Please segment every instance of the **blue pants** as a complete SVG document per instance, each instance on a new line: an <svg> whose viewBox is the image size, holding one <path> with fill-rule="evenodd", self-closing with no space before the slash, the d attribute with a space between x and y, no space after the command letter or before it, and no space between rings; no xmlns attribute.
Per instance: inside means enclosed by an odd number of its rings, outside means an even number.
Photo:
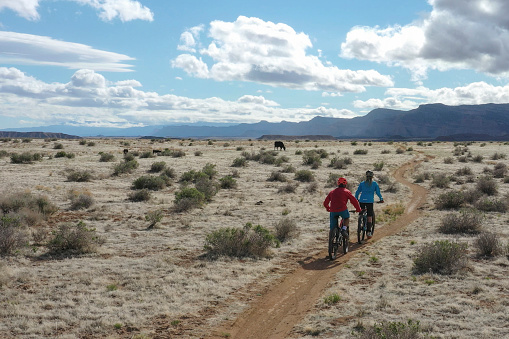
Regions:
<svg viewBox="0 0 509 339"><path fill-rule="evenodd" d="M344 219L347 219L351 216L347 208L346 210L339 212L330 212L330 228L331 230L338 226L339 218L340 217Z"/></svg>

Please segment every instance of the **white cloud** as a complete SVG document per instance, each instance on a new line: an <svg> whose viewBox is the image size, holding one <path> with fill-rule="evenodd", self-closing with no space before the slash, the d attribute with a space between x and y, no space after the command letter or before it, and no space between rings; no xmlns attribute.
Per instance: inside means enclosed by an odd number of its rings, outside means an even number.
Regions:
<svg viewBox="0 0 509 339"><path fill-rule="evenodd" d="M433 7L432 12L424 19L403 27L396 26L382 29L378 27L355 27L347 35L346 40L341 46L341 56L348 58L356 58L406 67L412 71L416 80L425 78L428 69L446 70L451 69L471 69L492 75L505 77L509 77L509 60L507 53L509 42L509 2L505 0L474 0L458 2L458 0L428 0Z"/></svg>
<svg viewBox="0 0 509 339"><path fill-rule="evenodd" d="M15 12L22 17L29 20L35 20L39 19L39 15L37 11L39 0L0 0L0 12L5 8L9 9Z"/></svg>
<svg viewBox="0 0 509 339"><path fill-rule="evenodd" d="M257 122L261 120L274 121L299 121L308 120L317 115L333 117L352 117L356 115L351 111L320 107L316 108L281 108L278 103L261 96L243 95L235 101L227 101L216 97L196 99L168 94L164 96L154 92L146 92L136 89L142 85L136 80L119 81L114 83L110 82L102 75L92 70L83 69L76 71L68 83L46 83L28 75L15 68L0 67L0 102L3 116L40 121L41 123L56 124L62 123L91 126L130 126L148 124L162 124L174 122L196 122L200 121L219 122Z"/></svg>
<svg viewBox="0 0 509 339"><path fill-rule="evenodd" d="M385 94L388 97L384 99L371 99L364 101L358 100L354 102L354 107L365 109L381 108L410 109L416 108L419 104L434 103L441 103L452 106L461 105L474 105L492 103L505 103L509 102L509 85L501 86L496 86L483 82L476 82L464 86L453 88L441 88L434 90L422 86L414 89L400 88L392 88L387 90Z"/></svg>
<svg viewBox="0 0 509 339"><path fill-rule="evenodd" d="M150 9L142 5L139 1L129 0L66 0L76 2L83 5L87 5L99 10L99 17L105 21L111 21L118 17L121 21L125 22L139 19L142 20L153 21L153 14ZM29 20L36 20L40 18L37 9L41 0L0 0L0 11L5 8L11 9L16 12L21 16Z"/></svg>
<svg viewBox="0 0 509 339"><path fill-rule="evenodd" d="M276 87L282 87L294 89L315 90L342 92L364 92L366 86L392 86L393 82L390 77L381 74L373 70L352 71L324 65L317 56L307 54L306 50L313 46L309 38L305 33L298 33L287 24L267 22L257 18L249 18L241 16L234 22L215 21L211 22L208 34L213 40L206 48L200 49L198 53L207 60L211 60L210 65L200 57L188 54L179 55L172 63L173 67L181 68L189 74L197 77L213 79L219 81L246 81L262 83ZM188 52L194 47L196 34L191 41L189 33L184 38L185 43L178 46L186 46Z"/></svg>
<svg viewBox="0 0 509 339"><path fill-rule="evenodd" d="M199 25L199 26L192 27L192 28L182 33L180 39L181 44L178 45L177 48L179 50L195 53L196 51L196 47L197 43L195 38L199 38L200 33L203 31L204 27L203 25Z"/></svg>
<svg viewBox="0 0 509 339"><path fill-rule="evenodd" d="M89 46L77 43L67 42L53 39L49 37L5 31L0 31L0 44L2 48L0 52L0 63L9 64L43 65L50 66L57 66L75 69L85 68L100 71L123 72L129 72L132 66L121 62L135 59L125 55L94 49Z"/></svg>

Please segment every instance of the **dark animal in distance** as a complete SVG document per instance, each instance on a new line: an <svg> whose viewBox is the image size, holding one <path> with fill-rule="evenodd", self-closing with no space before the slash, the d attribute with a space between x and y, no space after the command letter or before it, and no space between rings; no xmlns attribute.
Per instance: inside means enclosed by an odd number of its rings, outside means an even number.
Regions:
<svg viewBox="0 0 509 339"><path fill-rule="evenodd" d="M158 154L162 152L161 150L153 150L153 154Z"/></svg>
<svg viewBox="0 0 509 339"><path fill-rule="evenodd" d="M274 149L286 150L286 149L283 142L281 141L275 141L274 145Z"/></svg>
<svg viewBox="0 0 509 339"><path fill-rule="evenodd" d="M123 152L124 155L128 153L128 149L124 149Z"/></svg>

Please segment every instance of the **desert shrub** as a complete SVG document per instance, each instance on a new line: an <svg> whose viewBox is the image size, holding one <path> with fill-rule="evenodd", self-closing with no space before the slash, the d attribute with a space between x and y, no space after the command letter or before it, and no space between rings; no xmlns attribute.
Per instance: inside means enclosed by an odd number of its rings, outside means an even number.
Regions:
<svg viewBox="0 0 509 339"><path fill-rule="evenodd" d="M449 214L444 217L441 222L439 229L440 233L451 234L465 233L468 234L476 234L481 232L483 216L477 211L463 211L459 214Z"/></svg>
<svg viewBox="0 0 509 339"><path fill-rule="evenodd" d="M230 175L229 175L219 179L221 189L232 189L237 187L237 181Z"/></svg>
<svg viewBox="0 0 509 339"><path fill-rule="evenodd" d="M151 158L155 157L152 151L144 151L138 156L141 158Z"/></svg>
<svg viewBox="0 0 509 339"><path fill-rule="evenodd" d="M434 273L447 275L455 273L463 268L467 266L467 244L455 242L451 242L447 240L443 240L427 244L421 247L414 259L413 271L417 274Z"/></svg>
<svg viewBox="0 0 509 339"><path fill-rule="evenodd" d="M93 176L91 172L87 170L81 170L71 169L73 170L69 170L67 176L67 180L71 182L88 182L93 179Z"/></svg>
<svg viewBox="0 0 509 339"><path fill-rule="evenodd" d="M491 157L492 160L497 160L504 159L506 158L506 154L495 152L497 153L494 153Z"/></svg>
<svg viewBox="0 0 509 339"><path fill-rule="evenodd" d="M384 185L388 185L392 183L392 182L389 176L384 174L381 174L376 177L378 178L377 181L378 183Z"/></svg>
<svg viewBox="0 0 509 339"><path fill-rule="evenodd" d="M490 196L495 195L498 193L497 184L490 175L486 175L484 176L479 177L477 182L476 187L479 191L485 194Z"/></svg>
<svg viewBox="0 0 509 339"><path fill-rule="evenodd" d="M287 183L287 184L278 188L278 193L295 193L298 186L297 184Z"/></svg>
<svg viewBox="0 0 509 339"><path fill-rule="evenodd" d="M315 182L313 182L311 183L307 186L305 191L308 193L314 193L318 191L318 184Z"/></svg>
<svg viewBox="0 0 509 339"><path fill-rule="evenodd" d="M429 180L433 177L432 176L429 172L421 172L414 176L414 182L417 183L421 183L425 181L425 180Z"/></svg>
<svg viewBox="0 0 509 339"><path fill-rule="evenodd" d="M316 168L320 166L322 162L321 161L321 154L317 152L314 150L307 150L309 151L304 151L303 158L303 164L312 166Z"/></svg>
<svg viewBox="0 0 509 339"><path fill-rule="evenodd" d="M479 155L475 155L477 156L472 157L472 161L478 163L482 163L483 159L483 156Z"/></svg>
<svg viewBox="0 0 509 339"><path fill-rule="evenodd" d="M109 162L114 161L115 157L113 154L109 153L102 153L101 152L99 161L102 162Z"/></svg>
<svg viewBox="0 0 509 339"><path fill-rule="evenodd" d="M128 199L133 202L138 202L147 201L151 199L151 195L150 190L146 189L140 189L142 190L137 190L128 194Z"/></svg>
<svg viewBox="0 0 509 339"><path fill-rule="evenodd" d="M448 191L441 194L435 199L435 207L440 210L449 209L458 209L464 204L465 200L464 193L460 191L452 190L453 191Z"/></svg>
<svg viewBox="0 0 509 339"><path fill-rule="evenodd" d="M284 166L281 170L282 173L295 173L296 170L294 166L290 164L291 165L288 165Z"/></svg>
<svg viewBox="0 0 509 339"><path fill-rule="evenodd" d="M460 156L459 158L458 156L458 161L464 163L468 162L468 157L466 156Z"/></svg>
<svg viewBox="0 0 509 339"><path fill-rule="evenodd" d="M238 157L240 158L235 158L231 166L234 167L243 167L247 166L247 159L244 157Z"/></svg>
<svg viewBox="0 0 509 339"><path fill-rule="evenodd" d="M174 207L175 211L180 212L186 211L194 208L201 207L205 202L205 194L201 192L197 189L193 187L184 187L179 191L175 192L175 196Z"/></svg>
<svg viewBox="0 0 509 339"><path fill-rule="evenodd" d="M20 217L14 214L8 214L0 217L0 255L6 255L11 254L28 244L28 235L25 229L22 227Z"/></svg>
<svg viewBox="0 0 509 339"><path fill-rule="evenodd" d="M207 177L202 177L197 180L195 184L195 188L199 191L204 194L205 198L206 201L210 201L217 193L219 188L219 186L217 182Z"/></svg>
<svg viewBox="0 0 509 339"><path fill-rule="evenodd" d="M390 151L391 150L385 149L381 151L381 154L389 154L392 152Z"/></svg>
<svg viewBox="0 0 509 339"><path fill-rule="evenodd" d="M216 165L214 164L208 163L202 168L201 172L207 175L209 179L213 179L217 174L218 173L216 169L215 170Z"/></svg>
<svg viewBox="0 0 509 339"><path fill-rule="evenodd" d="M150 168L149 172L156 173L156 172L160 172L166 167L166 163L163 161L159 162L156 162L152 163Z"/></svg>
<svg viewBox="0 0 509 339"><path fill-rule="evenodd" d="M138 162L133 158L132 160L128 160L119 163L114 166L113 173L114 177L122 174L131 173L139 166Z"/></svg>
<svg viewBox="0 0 509 339"><path fill-rule="evenodd" d="M257 161L263 164L275 164L276 162L277 151L267 151L261 150L258 154L253 156L253 160Z"/></svg>
<svg viewBox="0 0 509 339"><path fill-rule="evenodd" d="M9 154L8 152L4 150L0 150L0 159L8 156Z"/></svg>
<svg viewBox="0 0 509 339"><path fill-rule="evenodd" d="M388 322L376 323L371 327L365 328L361 324L361 332L358 337L360 339L416 339L423 338L422 332L424 332L420 325L419 321L408 320L407 324L400 322Z"/></svg>
<svg viewBox="0 0 509 339"><path fill-rule="evenodd" d="M87 144L87 140L83 139L79 141L79 145L86 145Z"/></svg>
<svg viewBox="0 0 509 339"><path fill-rule="evenodd" d="M330 163L328 167L331 167L335 169L343 169L347 168L348 165L352 163L352 159L348 157L342 158L335 157L330 160Z"/></svg>
<svg viewBox="0 0 509 339"><path fill-rule="evenodd" d="M73 194L70 196L71 202L70 210L74 210L87 209L91 207L95 202L93 198L90 194L80 193L78 194Z"/></svg>
<svg viewBox="0 0 509 339"><path fill-rule="evenodd" d="M384 223L389 222L396 220L398 216L402 215L404 213L405 209L404 205L400 203L396 203L398 204L394 204L388 205L382 209L382 213L378 213L376 216L376 222L380 222Z"/></svg>
<svg viewBox="0 0 509 339"><path fill-rule="evenodd" d="M463 167L459 169L454 173L458 176L472 175L473 173L471 169L472 168L467 167Z"/></svg>
<svg viewBox="0 0 509 339"><path fill-rule="evenodd" d="M504 178L507 172L507 166L503 163L497 163L494 167L493 171L492 172L494 177L497 178Z"/></svg>
<svg viewBox="0 0 509 339"><path fill-rule="evenodd" d="M166 184L165 179L160 176L142 176L133 181L132 188L138 190L143 189L147 189L155 191L161 190L161 189L165 188Z"/></svg>
<svg viewBox="0 0 509 339"><path fill-rule="evenodd" d="M272 171L272 172L267 181L273 181L286 182L287 180L286 176L280 172L276 171Z"/></svg>
<svg viewBox="0 0 509 339"><path fill-rule="evenodd" d="M445 159L444 157L444 164L453 164L454 162L454 158L450 157L446 157Z"/></svg>
<svg viewBox="0 0 509 339"><path fill-rule="evenodd" d="M66 153L66 157L70 159L75 158L75 153Z"/></svg>
<svg viewBox="0 0 509 339"><path fill-rule="evenodd" d="M297 180L303 182L311 182L315 180L313 173L309 170L300 170L295 173L295 180Z"/></svg>
<svg viewBox="0 0 509 339"><path fill-rule="evenodd" d="M402 154L405 153L405 149L400 147L396 149L396 153L398 154Z"/></svg>
<svg viewBox="0 0 509 339"><path fill-rule="evenodd" d="M203 154L203 152L199 151L195 151L194 154L196 156L202 156Z"/></svg>
<svg viewBox="0 0 509 339"><path fill-rule="evenodd" d="M507 202L506 202L502 200L491 197L484 197L477 200L474 204L474 206L478 209L482 211L489 212L498 212L505 213L507 210Z"/></svg>
<svg viewBox="0 0 509 339"><path fill-rule="evenodd" d="M177 149L178 150L172 150L171 152L171 156L174 158L178 158L186 156L186 155L185 151Z"/></svg>
<svg viewBox="0 0 509 339"><path fill-rule="evenodd" d="M358 149L354 151L353 154L356 155L364 155L368 153L368 150L364 149Z"/></svg>
<svg viewBox="0 0 509 339"><path fill-rule="evenodd" d="M490 257L494 257L502 254L503 250L503 246L497 234L488 232L482 232L477 238L475 242L475 247L479 256Z"/></svg>
<svg viewBox="0 0 509 339"><path fill-rule="evenodd" d="M130 161L135 160L135 157L137 152L131 152L124 154L123 159L126 162Z"/></svg>
<svg viewBox="0 0 509 339"><path fill-rule="evenodd" d="M54 157L57 158L67 157L65 156L67 155L65 151L60 151L56 153Z"/></svg>
<svg viewBox="0 0 509 339"><path fill-rule="evenodd" d="M438 174L434 174L432 177L431 186L433 187L442 188L446 188L449 186L450 180L448 176L442 173Z"/></svg>
<svg viewBox="0 0 509 339"><path fill-rule="evenodd" d="M384 162L382 160L381 162L377 162L373 163L373 170L376 171L380 171L382 170L384 166Z"/></svg>
<svg viewBox="0 0 509 339"><path fill-rule="evenodd" d="M30 164L34 162L34 161L38 161L42 160L42 155L38 153L23 152L22 154L12 153L10 157L11 161L11 163L16 164Z"/></svg>
<svg viewBox="0 0 509 339"><path fill-rule="evenodd" d="M29 193L15 193L10 195L0 198L0 208L3 214L7 214L13 212L21 215L22 216L28 212L26 211L30 211L39 213L45 218L55 213L58 209L54 204L49 201L48 197L44 196L34 196Z"/></svg>
<svg viewBox="0 0 509 339"><path fill-rule="evenodd" d="M53 233L53 238L49 241L48 246L52 252L71 252L81 254L94 252L97 246L102 244L103 240L96 233L95 229L87 228L85 222L81 221L74 225L70 224L64 224L59 226L58 230Z"/></svg>
<svg viewBox="0 0 509 339"><path fill-rule="evenodd" d="M150 211L145 215L145 220L149 222L150 223L148 228L152 228L156 226L162 219L164 215L162 210L158 209L160 210L156 210Z"/></svg>
<svg viewBox="0 0 509 339"><path fill-rule="evenodd" d="M59 143L55 143L57 144L54 144L53 148L56 149L62 149L64 148L63 144Z"/></svg>
<svg viewBox="0 0 509 339"><path fill-rule="evenodd" d="M284 218L276 222L274 226L276 231L275 236L280 242L284 242L293 238L298 235L298 229L295 221L289 218Z"/></svg>
<svg viewBox="0 0 509 339"><path fill-rule="evenodd" d="M176 173L174 169L172 168L164 168L161 173L161 176L165 176L171 179L175 179L176 177Z"/></svg>
<svg viewBox="0 0 509 339"><path fill-rule="evenodd" d="M210 256L215 257L219 256L240 257L269 257L269 247L280 245L278 241L266 228L259 225L253 227L251 223L247 223L243 229L235 228L222 228L211 233L206 236L204 248Z"/></svg>

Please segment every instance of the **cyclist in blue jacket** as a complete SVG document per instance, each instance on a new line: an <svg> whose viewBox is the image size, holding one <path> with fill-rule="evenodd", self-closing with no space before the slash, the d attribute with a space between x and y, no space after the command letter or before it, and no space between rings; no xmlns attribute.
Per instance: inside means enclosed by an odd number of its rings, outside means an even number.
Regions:
<svg viewBox="0 0 509 339"><path fill-rule="evenodd" d="M380 200L380 203L384 201L382 196L380 192L380 189L376 181L373 181L373 177L374 175L372 171L368 170L366 173L366 180L361 182L358 187L355 193L355 197L360 203L361 209L367 209L367 223L368 233L367 235L368 239L372 237L372 220L374 213L373 205L374 203L374 194L377 194Z"/></svg>

